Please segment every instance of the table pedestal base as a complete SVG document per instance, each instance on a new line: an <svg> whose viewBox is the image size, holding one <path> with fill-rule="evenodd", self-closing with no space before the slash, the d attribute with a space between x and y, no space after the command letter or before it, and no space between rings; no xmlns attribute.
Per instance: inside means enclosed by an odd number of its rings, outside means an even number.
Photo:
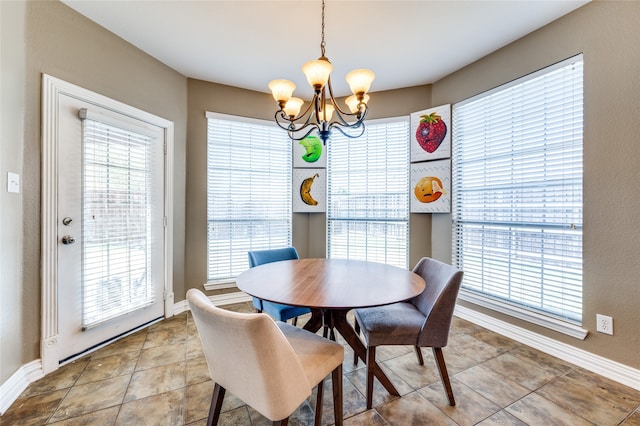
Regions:
<svg viewBox="0 0 640 426"><path fill-rule="evenodd" d="M347 314L350 309L312 309L312 315L308 322L305 324L304 329L316 333L320 328L325 327L324 334L326 338L328 332L331 339L335 341L334 327L338 331L353 350L356 355L366 364L367 362L367 352L366 348L353 328L347 320ZM391 395L400 396L398 391L375 360L372 360L373 366L373 373L383 386Z"/></svg>

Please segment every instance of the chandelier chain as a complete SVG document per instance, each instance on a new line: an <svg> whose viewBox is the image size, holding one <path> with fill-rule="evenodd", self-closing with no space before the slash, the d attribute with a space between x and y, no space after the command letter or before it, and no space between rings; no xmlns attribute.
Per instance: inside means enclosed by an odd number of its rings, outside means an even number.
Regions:
<svg viewBox="0 0 640 426"><path fill-rule="evenodd" d="M325 45L326 47L325 40L325 2L326 1L322 0L321 19L321 56L325 58Z"/></svg>

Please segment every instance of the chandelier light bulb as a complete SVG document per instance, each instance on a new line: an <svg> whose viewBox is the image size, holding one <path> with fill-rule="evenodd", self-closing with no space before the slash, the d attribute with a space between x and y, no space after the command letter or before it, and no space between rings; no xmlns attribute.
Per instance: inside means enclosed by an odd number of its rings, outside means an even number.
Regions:
<svg viewBox="0 0 640 426"><path fill-rule="evenodd" d="M286 115L290 117L296 117L299 113L304 102L302 99L295 97L291 97L285 104L283 109Z"/></svg>
<svg viewBox="0 0 640 426"><path fill-rule="evenodd" d="M332 118L333 114L335 110L334 106L329 104L326 104L323 111L320 112L321 120L321 121L330 122Z"/></svg>
<svg viewBox="0 0 640 426"><path fill-rule="evenodd" d="M283 79L277 79L271 81L268 86L272 93L273 98L282 106L291 98L296 86L293 82Z"/></svg>
<svg viewBox="0 0 640 426"><path fill-rule="evenodd" d="M356 95L351 95L345 99L345 102L349 109L352 114L356 114L359 110L359 106L360 102L357 97ZM362 101L365 105L367 104L370 98L369 94L365 94Z"/></svg>
<svg viewBox="0 0 640 426"><path fill-rule="evenodd" d="M308 62L303 65L302 70L306 77L309 84L313 87L316 92L319 92L326 84L333 69L332 65L326 58L314 60Z"/></svg>
<svg viewBox="0 0 640 426"><path fill-rule="evenodd" d="M346 76L346 80L349 85L351 90L354 95L364 94L368 92L370 88L372 82L375 78L375 74L371 70L365 69L359 69L349 72Z"/></svg>

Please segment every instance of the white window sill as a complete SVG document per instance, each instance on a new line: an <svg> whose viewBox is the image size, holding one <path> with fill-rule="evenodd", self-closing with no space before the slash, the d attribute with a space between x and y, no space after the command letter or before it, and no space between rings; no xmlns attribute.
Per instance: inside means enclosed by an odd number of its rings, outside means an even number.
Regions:
<svg viewBox="0 0 640 426"><path fill-rule="evenodd" d="M235 280L228 280L226 281L220 281L208 282L203 285L205 290L209 291L223 289L231 288L235 288L236 284Z"/></svg>
<svg viewBox="0 0 640 426"><path fill-rule="evenodd" d="M528 310L469 291L461 289L458 298L465 301L529 322L581 340L585 339L589 331L581 327L581 326Z"/></svg>

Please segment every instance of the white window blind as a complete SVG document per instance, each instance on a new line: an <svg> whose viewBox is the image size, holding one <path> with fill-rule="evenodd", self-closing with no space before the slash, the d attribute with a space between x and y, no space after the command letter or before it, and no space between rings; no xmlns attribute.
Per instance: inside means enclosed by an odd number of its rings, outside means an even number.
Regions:
<svg viewBox="0 0 640 426"><path fill-rule="evenodd" d="M115 125L86 118L83 121L83 150L82 181L83 191L82 214L82 324L85 330L108 320L154 303L157 297L154 290L151 261L154 256L162 250L162 239L153 235L151 210L163 205L153 184L156 179L161 179L163 155L162 143L158 143L158 134L143 134L127 129L125 124Z"/></svg>
<svg viewBox="0 0 640 426"><path fill-rule="evenodd" d="M582 241L583 201L582 197L583 71L582 54L455 105L453 109L453 260L465 273L463 288L528 309L578 324L582 321Z"/></svg>
<svg viewBox="0 0 640 426"><path fill-rule="evenodd" d="M408 167L409 161L409 123L406 117L396 119L368 121L364 136L351 140L336 132L332 133L328 146L328 257L374 261L404 268L408 266L409 197L408 193L409 181Z"/></svg>
<svg viewBox="0 0 640 426"><path fill-rule="evenodd" d="M247 251L283 247L291 245L291 216L292 144L286 133L270 122L212 113L207 113L208 123L208 152L207 156L208 172L207 181L208 205L208 282L229 282L249 267Z"/></svg>

